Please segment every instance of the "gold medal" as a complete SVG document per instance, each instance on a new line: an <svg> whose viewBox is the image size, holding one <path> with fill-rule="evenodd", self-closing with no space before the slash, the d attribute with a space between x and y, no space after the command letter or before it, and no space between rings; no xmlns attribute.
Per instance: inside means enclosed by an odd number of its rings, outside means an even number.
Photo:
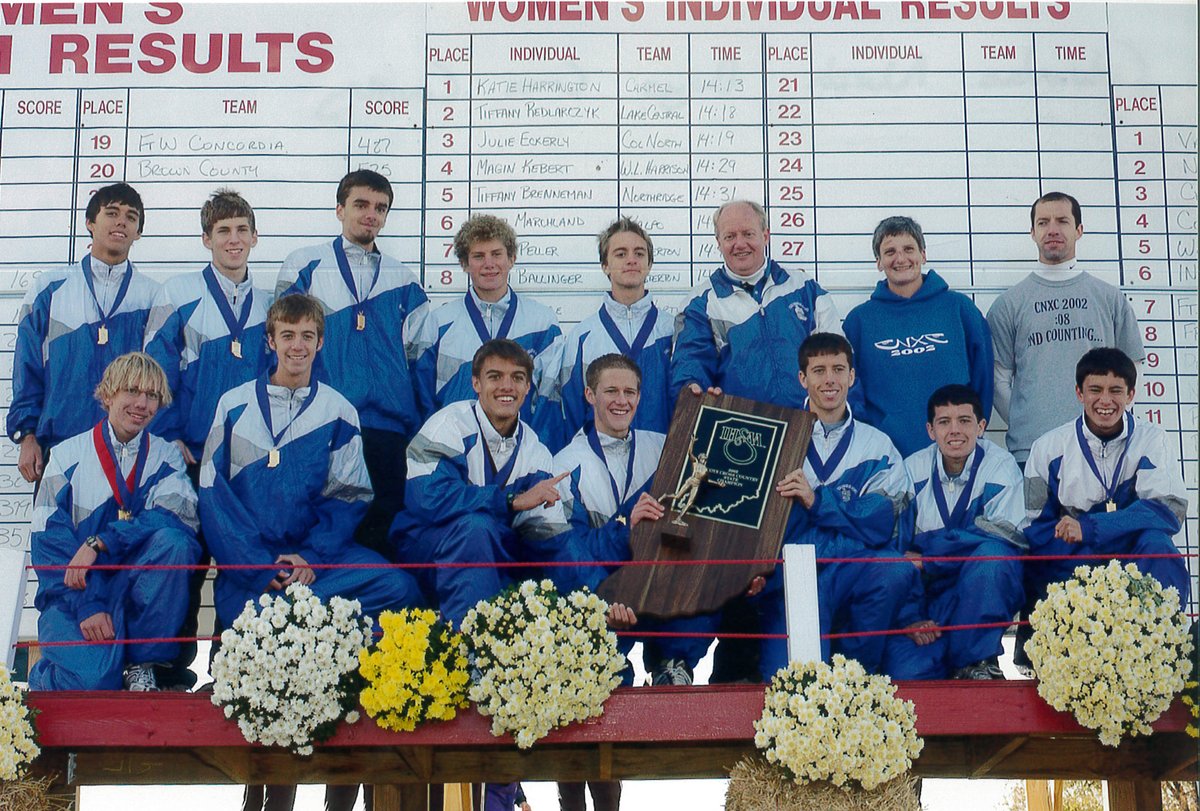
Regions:
<svg viewBox="0 0 1200 811"><path fill-rule="evenodd" d="M273 448L269 451L268 455L267 468L276 468L280 463L280 453L278 449Z"/></svg>
<svg viewBox="0 0 1200 811"><path fill-rule="evenodd" d="M615 520L618 523L622 525L627 525L627 520L624 515L618 515Z"/></svg>
<svg viewBox="0 0 1200 811"><path fill-rule="evenodd" d="M240 340L235 339L231 341L231 352L234 357L240 359L242 358L242 349Z"/></svg>
<svg viewBox="0 0 1200 811"><path fill-rule="evenodd" d="M1106 503L1106 511L1110 513L1117 511L1117 506L1114 500L1110 499Z"/></svg>
<svg viewBox="0 0 1200 811"><path fill-rule="evenodd" d="M127 521L131 520L132 516L130 511L122 508L118 510L118 520Z"/></svg>
<svg viewBox="0 0 1200 811"><path fill-rule="evenodd" d="M356 317L356 330L361 331L365 330L366 320L365 316L365 312L359 311Z"/></svg>
<svg viewBox="0 0 1200 811"><path fill-rule="evenodd" d="M98 345L105 345L108 343L109 335L107 327L104 325L100 325L98 331Z"/></svg>

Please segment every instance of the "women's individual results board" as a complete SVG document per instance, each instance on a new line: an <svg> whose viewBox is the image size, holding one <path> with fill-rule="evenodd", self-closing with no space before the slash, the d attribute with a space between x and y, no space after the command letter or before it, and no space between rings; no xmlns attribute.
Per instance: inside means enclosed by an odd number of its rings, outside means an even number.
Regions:
<svg viewBox="0 0 1200 811"><path fill-rule="evenodd" d="M1133 405L1139 418L1160 424L1177 442L1191 499L1181 547L1197 551L1197 5L957 0L762 2L479 2L378 4L0 3L0 403L7 403L21 298L41 271L76 261L89 249L83 209L95 188L124 179L139 189L147 206L146 231L131 253L138 268L160 279L204 266L198 208L216 187L233 187L255 206L260 237L250 268L268 289L288 251L336 234L334 188L345 172L366 167L388 176L397 195L379 245L414 268L434 301L464 291L466 280L450 249L454 233L476 211L504 216L520 235L513 286L555 307L565 327L594 309L608 284L597 263L596 234L620 213L637 218L654 238L657 258L649 282L658 302L678 306L688 290L720 264L711 215L722 202L748 197L769 209L772 257L814 275L845 315L879 280L869 242L875 224L886 215L908 214L926 230L928 265L986 312L995 297L1030 272L1037 254L1029 236L1029 204L1044 191L1065 190L1083 202L1085 234L1078 244L1081 266L1125 291L1137 314L1148 354ZM32 487L16 472L17 447L0 442L0 545L27 549Z"/></svg>

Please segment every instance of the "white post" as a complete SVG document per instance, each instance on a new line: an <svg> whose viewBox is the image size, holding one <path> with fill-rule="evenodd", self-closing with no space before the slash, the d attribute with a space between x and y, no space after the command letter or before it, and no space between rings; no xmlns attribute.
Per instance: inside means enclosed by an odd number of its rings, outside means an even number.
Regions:
<svg viewBox="0 0 1200 811"><path fill-rule="evenodd" d="M785 544L783 548L783 570L785 607L789 661L820 661L821 654L815 548L812 544Z"/></svg>
<svg viewBox="0 0 1200 811"><path fill-rule="evenodd" d="M2 648L5 667L11 671L14 663L15 651L14 644L18 641L27 583L26 570L28 563L28 554L22 550L0 547L0 595L10 595L6 597L0 597L0 644Z"/></svg>

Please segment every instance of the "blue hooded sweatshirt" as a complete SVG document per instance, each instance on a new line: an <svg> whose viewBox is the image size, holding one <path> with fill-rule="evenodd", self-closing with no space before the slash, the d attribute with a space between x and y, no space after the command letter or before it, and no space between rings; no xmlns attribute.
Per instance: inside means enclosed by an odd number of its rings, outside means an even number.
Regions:
<svg viewBox="0 0 1200 811"><path fill-rule="evenodd" d="M993 353L989 328L983 315L968 296L950 290L945 281L933 270L924 275L923 284L910 299L898 296L889 289L885 280L878 283L869 300L851 310L843 324L844 332L855 352L856 381L848 396L856 418L883 431L905 457L931 443L926 430L928 397L941 386L953 383L968 385L980 395L984 417L990 420L993 395Z"/></svg>

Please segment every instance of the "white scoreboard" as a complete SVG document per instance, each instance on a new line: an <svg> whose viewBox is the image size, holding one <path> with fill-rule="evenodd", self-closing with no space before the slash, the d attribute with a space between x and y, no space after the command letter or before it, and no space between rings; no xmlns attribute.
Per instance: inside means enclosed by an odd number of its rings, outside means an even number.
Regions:
<svg viewBox="0 0 1200 811"><path fill-rule="evenodd" d="M361 166L389 176L397 195L381 245L416 268L432 298L466 289L449 247L456 229L474 211L507 217L521 238L513 285L555 306L564 324L578 320L608 287L597 263L595 235L619 213L637 217L653 236L658 255L650 283L660 301L676 301L720 262L711 228L713 208L736 197L761 200L770 211L773 257L812 272L846 314L878 281L869 243L874 224L892 213L913 216L927 231L929 265L986 311L995 296L1028 273L1036 253L1029 236L1028 204L1046 190L1068 191L1084 203L1081 263L1127 293L1140 320L1149 356L1137 390L1136 412L1175 436L1192 498L1182 545L1197 550L1197 8L1195 4L1037 2L1033 0L811 0L807 2L481 2L376 4L0 3L0 405L11 397L12 354L20 299L41 270L77 260L89 249L82 211L95 188L121 179L136 185L147 204L146 231L131 255L139 268L161 278L203 265L198 208L215 187L231 185L255 205L261 238L250 266L265 287L290 249L335 234L334 191L343 173ZM27 547L31 489L16 472L16 447L0 443L0 546Z"/></svg>

